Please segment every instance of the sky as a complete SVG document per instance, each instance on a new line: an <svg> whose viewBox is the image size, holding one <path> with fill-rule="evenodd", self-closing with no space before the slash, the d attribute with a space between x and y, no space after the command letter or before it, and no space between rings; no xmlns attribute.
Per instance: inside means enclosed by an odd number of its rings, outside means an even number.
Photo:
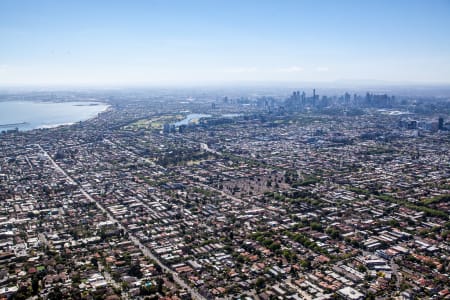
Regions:
<svg viewBox="0 0 450 300"><path fill-rule="evenodd" d="M450 83L450 0L376 0L371 1L333 0L271 0L210 0L206 1L188 0L121 0L79 0L75 1L47 0L0 0L0 85L124 85L195 84L246 82L305 82L374 81L412 83Z"/></svg>

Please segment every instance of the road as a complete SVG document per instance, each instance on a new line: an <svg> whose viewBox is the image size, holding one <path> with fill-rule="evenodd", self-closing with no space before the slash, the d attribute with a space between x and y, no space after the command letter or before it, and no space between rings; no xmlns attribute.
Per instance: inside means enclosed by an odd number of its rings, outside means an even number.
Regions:
<svg viewBox="0 0 450 300"><path fill-rule="evenodd" d="M79 190L86 198L96 204L96 205L102 212L106 214L109 220L113 222L129 236L131 241L138 247L139 247L145 256L155 261L161 268L165 272L171 274L175 282L183 288L188 291L193 299L200 299L198 300L206 299L182 280L177 273L172 270L164 264L151 252L149 248L140 242L138 238L133 235L116 219L114 217L107 209L82 188L82 186L76 183L76 181L65 172L42 147L40 144L36 144L41 151L49 160L57 171L64 175L68 181L74 184L78 185ZM147 208L149 206L145 205Z"/></svg>

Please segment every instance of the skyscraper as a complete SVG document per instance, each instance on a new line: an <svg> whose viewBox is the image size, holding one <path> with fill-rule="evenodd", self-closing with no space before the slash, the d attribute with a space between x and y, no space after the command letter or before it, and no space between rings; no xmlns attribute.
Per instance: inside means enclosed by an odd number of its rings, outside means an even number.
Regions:
<svg viewBox="0 0 450 300"><path fill-rule="evenodd" d="M439 117L438 122L438 128L439 130L443 130L444 128L444 121L443 117Z"/></svg>

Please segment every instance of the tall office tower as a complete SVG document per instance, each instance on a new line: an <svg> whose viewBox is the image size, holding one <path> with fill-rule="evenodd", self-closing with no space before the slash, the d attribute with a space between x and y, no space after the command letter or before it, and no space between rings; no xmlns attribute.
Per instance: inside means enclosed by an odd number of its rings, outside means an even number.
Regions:
<svg viewBox="0 0 450 300"><path fill-rule="evenodd" d="M443 130L444 128L444 121L443 117L439 117L438 122L438 128L439 130Z"/></svg>

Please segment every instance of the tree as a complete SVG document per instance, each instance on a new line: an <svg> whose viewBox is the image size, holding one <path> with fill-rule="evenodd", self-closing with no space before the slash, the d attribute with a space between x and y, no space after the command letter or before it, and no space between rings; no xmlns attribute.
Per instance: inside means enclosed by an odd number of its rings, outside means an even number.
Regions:
<svg viewBox="0 0 450 300"><path fill-rule="evenodd" d="M39 291L39 278L37 276L33 276L32 281L32 289L33 295L37 295Z"/></svg>
<svg viewBox="0 0 450 300"><path fill-rule="evenodd" d="M311 222L311 224L310 225L312 230L321 231L322 231L322 225L320 223L316 222Z"/></svg>
<svg viewBox="0 0 450 300"><path fill-rule="evenodd" d="M53 290L48 294L48 299L51 300L55 300L64 299L64 296L62 292L61 291L59 286L55 286Z"/></svg>
<svg viewBox="0 0 450 300"><path fill-rule="evenodd" d="M257 288L257 289L261 289L265 287L265 279L262 277L258 277L255 283L255 284Z"/></svg>
<svg viewBox="0 0 450 300"><path fill-rule="evenodd" d="M92 256L91 260L90 260L92 265L97 268L98 266L98 262L97 258L93 257Z"/></svg>
<svg viewBox="0 0 450 300"><path fill-rule="evenodd" d="M127 291L129 288L129 283L125 281L124 280L121 284L122 289L125 291Z"/></svg>
<svg viewBox="0 0 450 300"><path fill-rule="evenodd" d="M306 260L302 260L300 263L300 266L304 269L309 269L311 268L311 264L310 261Z"/></svg>
<svg viewBox="0 0 450 300"><path fill-rule="evenodd" d="M74 286L78 286L81 282L81 277L79 273L77 272L75 272L71 274L72 284Z"/></svg>
<svg viewBox="0 0 450 300"><path fill-rule="evenodd" d="M16 300L24 300L28 298L29 296L29 292L26 286L21 286L18 290L11 298L11 299Z"/></svg>
<svg viewBox="0 0 450 300"><path fill-rule="evenodd" d="M142 278L143 274L141 271L141 269L139 263L136 263L132 265L128 273L128 275L133 276L138 278Z"/></svg>

